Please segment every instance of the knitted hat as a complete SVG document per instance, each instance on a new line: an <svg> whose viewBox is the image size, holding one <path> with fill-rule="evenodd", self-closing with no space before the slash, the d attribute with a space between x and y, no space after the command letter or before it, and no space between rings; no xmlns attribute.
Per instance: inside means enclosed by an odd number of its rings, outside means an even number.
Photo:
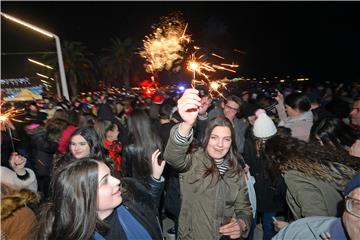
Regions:
<svg viewBox="0 0 360 240"><path fill-rule="evenodd" d="M358 172L350 181L346 186L344 191L344 195L346 196L351 193L354 189L360 187L360 172Z"/></svg>
<svg viewBox="0 0 360 240"><path fill-rule="evenodd" d="M257 117L253 127L253 133L255 137L262 138L268 138L276 134L277 133L277 129L274 123L271 119L272 118L268 117L265 111L266 110L260 109L258 110L257 110L255 114Z"/></svg>

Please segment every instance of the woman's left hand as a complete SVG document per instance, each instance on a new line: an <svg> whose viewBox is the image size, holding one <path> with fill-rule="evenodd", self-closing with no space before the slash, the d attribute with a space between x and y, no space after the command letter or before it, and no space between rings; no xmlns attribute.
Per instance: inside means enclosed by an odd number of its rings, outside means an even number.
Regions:
<svg viewBox="0 0 360 240"><path fill-rule="evenodd" d="M241 222L242 222L241 218L240 220L236 220L235 218L232 218L230 222L230 223L223 225L219 228L219 233L222 235L229 236L231 240L232 239L237 239L241 237L242 229ZM245 224L244 222L243 224Z"/></svg>
<svg viewBox="0 0 360 240"><path fill-rule="evenodd" d="M164 160L160 160L161 162L159 163L159 159L158 159L161 153L159 149L157 149L152 155L152 160L151 158L152 164L152 176L156 179L160 179L163 172L165 166L165 162Z"/></svg>

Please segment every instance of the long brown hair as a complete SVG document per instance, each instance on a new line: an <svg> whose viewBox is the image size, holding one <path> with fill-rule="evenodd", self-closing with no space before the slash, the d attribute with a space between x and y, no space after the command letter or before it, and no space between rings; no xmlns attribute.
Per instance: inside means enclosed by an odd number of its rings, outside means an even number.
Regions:
<svg viewBox="0 0 360 240"><path fill-rule="evenodd" d="M203 177L207 177L207 176L212 174L213 180L215 176L219 181L219 178L216 164L214 159L209 156L206 151L210 138L212 132L214 128L219 126L224 127L228 127L231 132L231 146L229 150L224 159L229 161L229 171L231 172L231 176L233 177L239 174L245 166L245 163L241 155L238 153L236 145L235 134L232 124L227 118L220 116L210 120L206 128L204 137L202 142L202 146L204 150L207 155L211 160L211 167L207 169Z"/></svg>
<svg viewBox="0 0 360 240"><path fill-rule="evenodd" d="M34 239L91 239L95 230L100 228L103 229L104 225L101 220L97 217L97 212L98 172L98 167L99 161L88 158L71 162L64 166L53 176L51 184L51 194L49 203L44 204L41 209L38 216L39 222L34 232Z"/></svg>
<svg viewBox="0 0 360 240"><path fill-rule="evenodd" d="M289 170L296 170L306 175L328 182L333 182L341 186L345 185L347 181L349 181L354 173L360 168L359 164L354 161L341 151L334 149L302 141L292 137L284 136L278 133L276 136L266 141L265 145L266 169L272 180L276 179L281 173L284 173Z"/></svg>

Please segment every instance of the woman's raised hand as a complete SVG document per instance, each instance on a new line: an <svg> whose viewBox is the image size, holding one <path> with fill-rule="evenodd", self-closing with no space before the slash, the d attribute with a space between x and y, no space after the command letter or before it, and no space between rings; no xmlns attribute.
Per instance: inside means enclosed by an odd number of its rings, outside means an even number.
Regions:
<svg viewBox="0 0 360 240"><path fill-rule="evenodd" d="M199 91L195 89L191 88L190 89L186 89L184 93L180 99L178 100L177 105L178 111L184 122L186 124L191 127L195 122L199 113L199 108L201 105L201 99L198 94L199 94Z"/></svg>
<svg viewBox="0 0 360 240"><path fill-rule="evenodd" d="M164 169L165 165L166 162L163 159L159 160L159 157L161 153L159 149L156 149L152 155L152 160L151 158L152 164L152 176L156 179L160 179Z"/></svg>

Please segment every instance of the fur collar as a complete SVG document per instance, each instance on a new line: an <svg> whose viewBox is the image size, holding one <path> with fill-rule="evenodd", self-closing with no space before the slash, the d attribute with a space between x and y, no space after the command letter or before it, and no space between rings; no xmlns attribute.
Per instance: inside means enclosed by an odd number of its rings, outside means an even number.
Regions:
<svg viewBox="0 0 360 240"><path fill-rule="evenodd" d="M11 216L17 209L22 207L39 203L40 197L35 193L31 191L26 189L21 189L23 190L16 191L9 195L1 198L1 220L3 220L6 218Z"/></svg>

